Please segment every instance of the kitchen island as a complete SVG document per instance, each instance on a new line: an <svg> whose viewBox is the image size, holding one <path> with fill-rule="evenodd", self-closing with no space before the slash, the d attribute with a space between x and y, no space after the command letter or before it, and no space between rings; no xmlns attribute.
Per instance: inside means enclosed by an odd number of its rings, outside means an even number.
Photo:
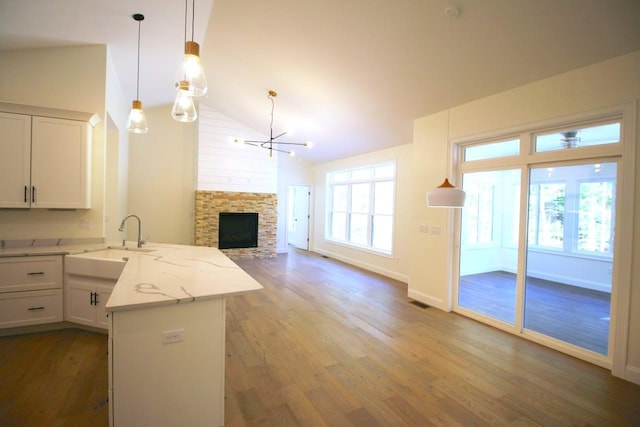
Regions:
<svg viewBox="0 0 640 427"><path fill-rule="evenodd" d="M212 248L172 245L150 245L141 250L131 250L126 257L126 265L106 305L106 309L110 316L109 341L109 401L111 426L222 426L224 422L225 309L225 296L261 290L262 286L217 249Z"/></svg>

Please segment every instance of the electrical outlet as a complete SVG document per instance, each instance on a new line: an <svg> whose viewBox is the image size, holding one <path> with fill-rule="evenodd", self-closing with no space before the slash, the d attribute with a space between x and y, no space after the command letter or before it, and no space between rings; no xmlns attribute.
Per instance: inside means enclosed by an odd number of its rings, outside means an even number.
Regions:
<svg viewBox="0 0 640 427"><path fill-rule="evenodd" d="M427 233L428 231L428 226L424 224L420 224L418 228L418 231L422 233Z"/></svg>
<svg viewBox="0 0 640 427"><path fill-rule="evenodd" d="M431 234L434 235L439 235L441 232L441 227L438 225L434 226L431 226Z"/></svg>
<svg viewBox="0 0 640 427"><path fill-rule="evenodd" d="M168 344L185 341L184 340L184 329L178 329L180 330L167 331L163 332L162 335L162 340L163 344Z"/></svg>

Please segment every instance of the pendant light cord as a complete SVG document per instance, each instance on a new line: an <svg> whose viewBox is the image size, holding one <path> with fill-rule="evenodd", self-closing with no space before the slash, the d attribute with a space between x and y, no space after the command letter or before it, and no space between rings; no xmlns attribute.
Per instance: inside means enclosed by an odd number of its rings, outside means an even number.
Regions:
<svg viewBox="0 0 640 427"><path fill-rule="evenodd" d="M273 135L273 129L274 113L274 109L275 105L273 97L270 95L267 97L271 100L272 106L271 113L270 132L270 136L272 139Z"/></svg>
<svg viewBox="0 0 640 427"><path fill-rule="evenodd" d="M137 55L137 85L136 100L139 100L139 77L140 71L139 73L140 67L140 47L141 27L141 20L138 20L139 27L138 30L138 34Z"/></svg>
<svg viewBox="0 0 640 427"><path fill-rule="evenodd" d="M188 0L185 0L185 31L184 36L185 44L187 40L188 28ZM193 43L194 39L194 34L195 12L195 0L193 0L192 3L192 23L191 40Z"/></svg>
<svg viewBox="0 0 640 427"><path fill-rule="evenodd" d="M185 19L184 40L186 44L187 38L187 24L188 6L188 0L185 0L185 11L184 15Z"/></svg>
<svg viewBox="0 0 640 427"><path fill-rule="evenodd" d="M195 0L192 0L192 42L194 39L194 31L195 13Z"/></svg>

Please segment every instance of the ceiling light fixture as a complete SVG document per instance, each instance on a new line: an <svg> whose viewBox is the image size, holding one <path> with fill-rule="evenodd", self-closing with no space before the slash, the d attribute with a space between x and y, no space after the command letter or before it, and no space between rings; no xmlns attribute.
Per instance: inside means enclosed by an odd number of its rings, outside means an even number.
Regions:
<svg viewBox="0 0 640 427"><path fill-rule="evenodd" d="M574 148L578 147L581 140L581 138L577 136L578 131L567 131L561 133L562 136L561 141L561 145L563 149Z"/></svg>
<svg viewBox="0 0 640 427"><path fill-rule="evenodd" d="M132 16L134 20L138 22L138 34L137 57L137 79L136 99L132 103L132 108L127 121L127 130L131 133L135 133L140 134L148 132L148 127L145 115L142 107L142 103L139 99L140 50L140 33L141 21L144 20L144 15L140 14L134 14Z"/></svg>
<svg viewBox="0 0 640 427"><path fill-rule="evenodd" d="M279 145L298 146L303 146L311 149L312 143L310 142L298 143L275 141L288 133L285 131L273 137L273 130L274 108L275 106L274 99L278 94L274 91L269 89L268 96L272 104L271 113L271 117L269 139L265 141L251 140L244 140L236 137L233 142L241 143L262 148L269 150L269 157L272 157L274 151L286 153L293 157L295 156L295 152L277 148Z"/></svg>
<svg viewBox="0 0 640 427"><path fill-rule="evenodd" d="M431 207L463 208L466 196L464 191L452 185L446 177L444 182L439 186L426 193L427 205ZM445 14L449 19L449 68L448 72L449 80L447 90L447 144L449 143L450 133L450 116L451 68L451 61L452 41L452 33L453 19L457 18L460 14L459 8L450 7L445 10Z"/></svg>
<svg viewBox="0 0 640 427"><path fill-rule="evenodd" d="M200 51L199 44L194 41L195 2L195 0L192 0L191 35L191 41L187 41L188 0L185 0L185 47L184 58L180 65L176 75L175 86L178 91L187 91L192 97L200 97L206 95L208 88L204 70L200 62L199 51Z"/></svg>

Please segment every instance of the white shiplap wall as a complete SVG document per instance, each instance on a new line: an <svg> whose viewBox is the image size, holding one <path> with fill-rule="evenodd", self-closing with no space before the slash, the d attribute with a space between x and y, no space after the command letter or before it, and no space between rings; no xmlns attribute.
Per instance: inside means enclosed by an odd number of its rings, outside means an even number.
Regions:
<svg viewBox="0 0 640 427"><path fill-rule="evenodd" d="M233 143L233 137L254 140L265 140L266 128L264 134L247 127L227 116L211 109L201 104L199 112L199 133L198 176L197 189L209 191L249 192L264 193L277 193L278 157L276 152L270 159L268 150L256 147Z"/></svg>

